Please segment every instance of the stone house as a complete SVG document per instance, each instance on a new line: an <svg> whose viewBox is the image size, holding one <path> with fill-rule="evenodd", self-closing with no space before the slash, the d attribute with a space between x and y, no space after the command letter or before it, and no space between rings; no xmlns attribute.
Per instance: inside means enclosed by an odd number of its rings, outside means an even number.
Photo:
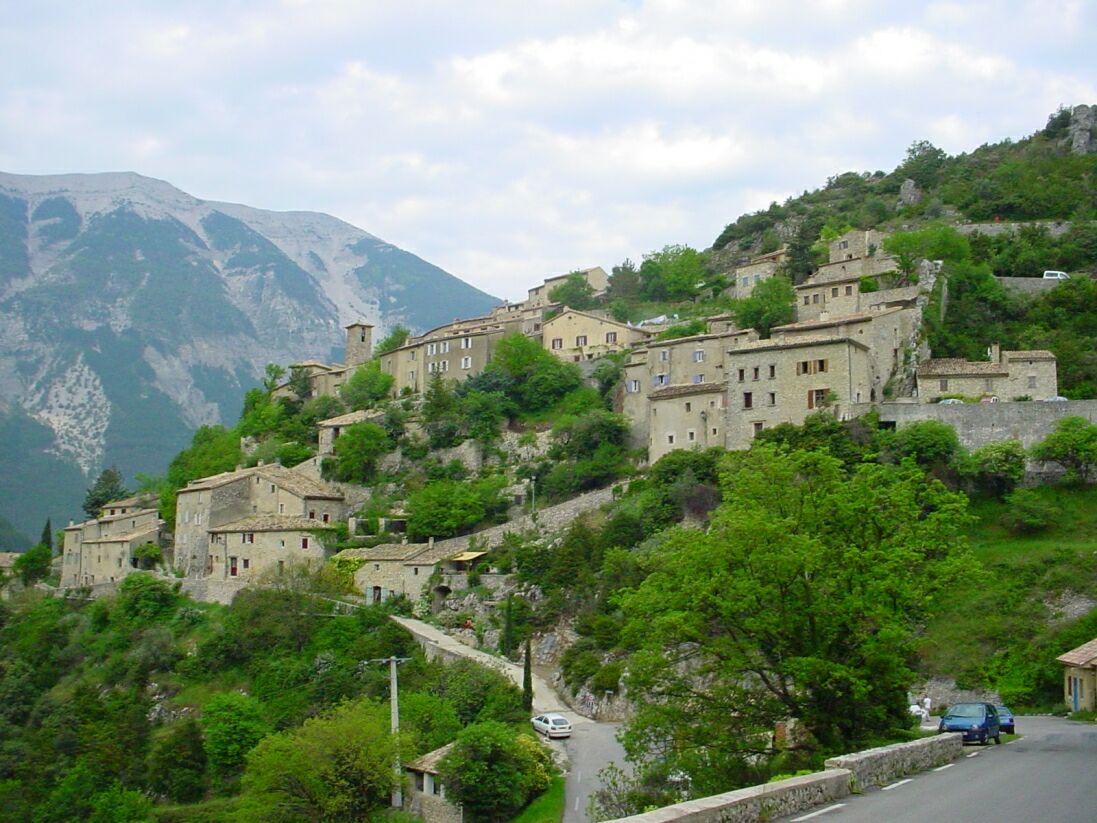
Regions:
<svg viewBox="0 0 1097 823"><path fill-rule="evenodd" d="M325 560L322 539L316 534L322 523L308 517L262 514L243 518L208 530L209 544L206 575L218 579L236 579L246 582L255 580L261 576L271 577L282 575L289 566L302 564L309 568L318 568Z"/></svg>
<svg viewBox="0 0 1097 823"><path fill-rule="evenodd" d="M1023 398L1041 400L1058 396L1057 375L1057 360L1051 352L1043 350L1014 351L1002 350L998 343L993 343L988 350L989 361L969 361L957 358L942 358L928 360L917 369L917 393L920 403L935 403L943 397L954 395L977 398L994 397L1003 402Z"/></svg>
<svg viewBox="0 0 1097 823"><path fill-rule="evenodd" d="M565 283L572 273L569 273L546 279L541 285L529 289L527 300L523 303L525 309L543 309L553 305L550 296L552 290ZM599 266L578 271L591 287L595 295L603 294L608 288L609 282L609 275Z"/></svg>
<svg viewBox="0 0 1097 823"><path fill-rule="evenodd" d="M135 497L108 503L103 508L103 516L77 524L71 524L64 530L61 558L61 586L66 588L92 585L119 581L142 565L134 555L135 548L150 543L161 547L165 541L164 526L156 508L148 506L150 499L146 497ZM147 507L139 507L143 501Z"/></svg>
<svg viewBox="0 0 1097 823"><path fill-rule="evenodd" d="M435 568L442 561L456 556L461 552L447 543L436 544L432 537L427 543L382 544L371 548L345 549L336 557L357 559L363 562L354 575L355 588L362 592L369 603L377 603L395 596L405 595L413 599L419 598L427 588ZM447 589L436 593L443 596L449 593Z"/></svg>
<svg viewBox="0 0 1097 823"><path fill-rule="evenodd" d="M426 823L463 823L463 811L462 807L446 799L445 788L440 777L438 767L440 762L455 744L451 743L409 762L404 768L408 781L408 791L404 799L404 810L421 819Z"/></svg>
<svg viewBox="0 0 1097 823"><path fill-rule="evenodd" d="M290 369L302 369L309 375L310 389L314 396L328 395L335 396L341 387L359 366L369 360L372 354L372 325L359 321L346 326L345 362L341 364L326 364L320 361L310 360L291 364ZM288 380L274 390L272 397L295 397L294 393Z"/></svg>
<svg viewBox="0 0 1097 823"><path fill-rule="evenodd" d="M725 446L730 449L747 449L756 434L781 423L801 424L810 413L827 410L842 418L861 397L868 398L875 385L875 362L868 344L848 336L803 336L795 335L747 343L737 350L728 352L725 370L728 382L725 433Z"/></svg>
<svg viewBox="0 0 1097 823"><path fill-rule="evenodd" d="M1055 658L1064 665L1064 702L1071 711L1097 711L1097 638Z"/></svg>
<svg viewBox="0 0 1097 823"><path fill-rule="evenodd" d="M565 307L562 312L544 323L542 331L543 347L559 358L576 362L595 359L609 353L622 351L646 340L649 335L646 331L602 316Z"/></svg>
<svg viewBox="0 0 1097 823"><path fill-rule="evenodd" d="M784 246L776 251L754 257L746 264L735 269L733 277L734 281L724 293L740 299L749 296L758 283L773 276L788 259L788 248Z"/></svg>
<svg viewBox="0 0 1097 823"><path fill-rule="evenodd" d="M384 413L377 410L359 410L317 422L318 434L318 457L334 454L334 442L347 428L357 423L368 422L378 422L384 419Z"/></svg>
<svg viewBox="0 0 1097 823"><path fill-rule="evenodd" d="M277 465L260 465L193 481L178 492L175 537L175 564L190 577L211 576L216 570L221 577L229 577L230 568L225 563L215 566L215 556L226 557L222 543L214 544L214 535L228 534L224 528L248 523L248 519L259 515L306 519L318 530L345 518L343 495L332 486L308 477L303 473ZM298 523L286 521L285 537L275 537L273 528L263 532L265 544L286 540L285 546L278 545L278 549L300 548Z"/></svg>
<svg viewBox="0 0 1097 823"><path fill-rule="evenodd" d="M700 449L724 445L724 422L728 394L726 382L676 385L654 390L650 394L648 458L652 463L674 449L688 448Z"/></svg>
<svg viewBox="0 0 1097 823"><path fill-rule="evenodd" d="M830 242L828 249L830 263L834 263L861 258L872 258L883 251L883 242L888 235L875 229L868 230L852 230Z"/></svg>

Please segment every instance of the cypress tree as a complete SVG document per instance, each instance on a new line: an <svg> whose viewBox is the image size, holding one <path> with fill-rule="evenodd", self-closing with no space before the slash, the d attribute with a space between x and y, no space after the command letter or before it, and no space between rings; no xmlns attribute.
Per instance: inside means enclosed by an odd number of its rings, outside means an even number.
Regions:
<svg viewBox="0 0 1097 823"><path fill-rule="evenodd" d="M525 651L523 671L523 707L528 712L532 712L533 701L532 665L531 660L531 641L527 637L525 645Z"/></svg>
<svg viewBox="0 0 1097 823"><path fill-rule="evenodd" d="M48 518L44 526L40 540L40 544L45 545L53 552L54 546L51 521L51 518Z"/></svg>

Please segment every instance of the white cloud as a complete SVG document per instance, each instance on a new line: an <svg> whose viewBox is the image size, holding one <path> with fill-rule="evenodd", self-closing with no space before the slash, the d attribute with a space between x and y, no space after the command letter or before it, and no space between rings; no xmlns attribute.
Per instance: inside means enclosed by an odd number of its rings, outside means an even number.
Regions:
<svg viewBox="0 0 1097 823"><path fill-rule="evenodd" d="M196 196L245 202L264 208L324 210L396 243L496 294L514 298L543 275L592 264L608 266L672 242L705 247L737 215L818 185L837 172L893 168L913 139L928 138L952 152L1034 132L1058 105L1097 101L1089 34L1097 28L1097 8L1079 0L943 0L926 5L834 0L808 4L792 0L562 0L530 6L495 0L445 4L421 0L390 4L352 0L198 1L185 5L113 4L87 9L45 0L7 16L0 30L0 158L8 172L46 172L130 169L166 179Z"/></svg>

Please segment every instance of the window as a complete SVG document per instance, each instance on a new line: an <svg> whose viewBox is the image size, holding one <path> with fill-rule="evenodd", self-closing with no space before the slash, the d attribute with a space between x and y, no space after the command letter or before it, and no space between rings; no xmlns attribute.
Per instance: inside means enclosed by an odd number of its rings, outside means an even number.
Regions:
<svg viewBox="0 0 1097 823"><path fill-rule="evenodd" d="M718 434L718 429L714 426L711 430L712 435L715 436Z"/></svg>
<svg viewBox="0 0 1097 823"><path fill-rule="evenodd" d="M551 349L556 350L562 349L562 338L553 338L551 342Z"/></svg>
<svg viewBox="0 0 1097 823"><path fill-rule="evenodd" d="M939 382L939 391L948 391L948 379L940 379Z"/></svg>
<svg viewBox="0 0 1097 823"><path fill-rule="evenodd" d="M768 406L776 406L776 392L768 392Z"/></svg>
<svg viewBox="0 0 1097 823"><path fill-rule="evenodd" d="M847 240L841 240L843 241L839 241L838 246L839 249L847 249L849 245L849 241Z"/></svg>
<svg viewBox="0 0 1097 823"><path fill-rule="evenodd" d="M745 368L740 368L737 372L738 378L738 382L744 382L745 378Z"/></svg>
<svg viewBox="0 0 1097 823"><path fill-rule="evenodd" d="M278 513L280 514L284 514L285 512L285 504L283 503L279 503L278 506ZM337 432L334 436L334 437L338 437L338 436Z"/></svg>
<svg viewBox="0 0 1097 823"><path fill-rule="evenodd" d="M275 493L276 489L275 485L271 483L270 488L270 493Z"/></svg>
<svg viewBox="0 0 1097 823"><path fill-rule="evenodd" d="M440 353L448 353L450 349L450 345L449 341L443 341L440 345Z"/></svg>
<svg viewBox="0 0 1097 823"><path fill-rule="evenodd" d="M630 380L627 384L627 391L630 393L638 393L640 390L640 380Z"/></svg>
<svg viewBox="0 0 1097 823"><path fill-rule="evenodd" d="M845 288L844 292L846 296L851 296L853 292L853 286L851 285L846 285Z"/></svg>
<svg viewBox="0 0 1097 823"><path fill-rule="evenodd" d="M415 361L416 359L417 352L413 349L410 353L409 358L411 361Z"/></svg>
<svg viewBox="0 0 1097 823"><path fill-rule="evenodd" d="M685 410L687 413L691 412L692 408L692 404L690 402L686 402L685 405Z"/></svg>
<svg viewBox="0 0 1097 823"><path fill-rule="evenodd" d="M808 409L823 408L826 404L827 389L815 389L808 392Z"/></svg>
<svg viewBox="0 0 1097 823"><path fill-rule="evenodd" d="M810 361L799 361L797 364L797 369L796 373L798 376L810 373Z"/></svg>
<svg viewBox="0 0 1097 823"><path fill-rule="evenodd" d="M692 379L693 384L700 384L704 383L704 374L695 374Z"/></svg>
<svg viewBox="0 0 1097 823"><path fill-rule="evenodd" d="M768 366L768 375L769 379L775 379L776 375L776 365L772 364Z"/></svg>
<svg viewBox="0 0 1097 823"><path fill-rule="evenodd" d="M413 576L418 576L419 572L419 567L414 567L413 570Z"/></svg>
<svg viewBox="0 0 1097 823"><path fill-rule="evenodd" d="M754 366L752 372L752 379L756 381L760 378L760 367Z"/></svg>
<svg viewBox="0 0 1097 823"><path fill-rule="evenodd" d="M587 345L587 335L578 335L576 338L576 344L575 342L576 347L582 347Z"/></svg>
<svg viewBox="0 0 1097 823"><path fill-rule="evenodd" d="M241 533L241 540L242 544L254 544L254 533Z"/></svg>
<svg viewBox="0 0 1097 823"><path fill-rule="evenodd" d="M660 362L668 362L670 353L668 349L660 350Z"/></svg>
<svg viewBox="0 0 1097 823"><path fill-rule="evenodd" d="M301 549L309 549L309 537L301 537Z"/></svg>
<svg viewBox="0 0 1097 823"><path fill-rule="evenodd" d="M820 373L824 373L828 370L827 366L829 362L825 359L821 359L816 361L816 372Z"/></svg>
<svg viewBox="0 0 1097 823"><path fill-rule="evenodd" d="M814 304L818 304L819 302L820 296L817 292L816 294L812 295L812 303Z"/></svg>
<svg viewBox="0 0 1097 823"><path fill-rule="evenodd" d="M435 355L437 352L437 343L429 343L427 347L427 355Z"/></svg>
<svg viewBox="0 0 1097 823"><path fill-rule="evenodd" d="M687 433L687 440L690 442L694 442L696 439L696 434L694 430L689 430Z"/></svg>
<svg viewBox="0 0 1097 823"><path fill-rule="evenodd" d="M668 378L666 374L658 374L654 376L654 385L658 386L667 385L668 381Z"/></svg>
<svg viewBox="0 0 1097 823"><path fill-rule="evenodd" d="M413 384L415 380L415 374L416 376L415 370L409 370L408 374L408 378L409 384Z"/></svg>
<svg viewBox="0 0 1097 823"><path fill-rule="evenodd" d="M696 350L693 354L693 362L704 362L704 350Z"/></svg>
<svg viewBox="0 0 1097 823"><path fill-rule="evenodd" d="M753 408L753 394L750 392L744 392L743 397L743 409L749 409Z"/></svg>
<svg viewBox="0 0 1097 823"><path fill-rule="evenodd" d="M330 522L330 514L328 513L323 513L322 518L322 522L326 523Z"/></svg>
<svg viewBox="0 0 1097 823"><path fill-rule="evenodd" d="M461 339L461 349L472 349L472 341L470 337L466 337Z"/></svg>
<svg viewBox="0 0 1097 823"><path fill-rule="evenodd" d="M675 441L675 437L672 433L667 435L667 440L668 444L673 445Z"/></svg>
<svg viewBox="0 0 1097 823"><path fill-rule="evenodd" d="M248 569L250 568L250 559L248 558L243 558L243 569L247 570Z"/></svg>
<svg viewBox="0 0 1097 823"><path fill-rule="evenodd" d="M1029 375L1027 378L1027 388L1033 389L1037 388L1037 377L1034 375Z"/></svg>
<svg viewBox="0 0 1097 823"><path fill-rule="evenodd" d="M461 368L466 370L471 368L471 363L472 361L471 356L463 356L461 360Z"/></svg>
<svg viewBox="0 0 1097 823"><path fill-rule="evenodd" d="M449 360L444 360L439 362L439 372L448 372L449 364Z"/></svg>
<svg viewBox="0 0 1097 823"><path fill-rule="evenodd" d="M838 295L839 291L837 287L833 287L831 291L831 297L835 299Z"/></svg>
<svg viewBox="0 0 1097 823"><path fill-rule="evenodd" d="M803 298L803 305L807 306L808 305L810 304L810 297L806 294Z"/></svg>
<svg viewBox="0 0 1097 823"><path fill-rule="evenodd" d="M754 421L753 424L753 431L754 435L761 433L764 429L764 422L760 421Z"/></svg>
<svg viewBox="0 0 1097 823"><path fill-rule="evenodd" d="M605 336L606 342L608 344L613 344L617 342L617 332L607 332Z"/></svg>
<svg viewBox="0 0 1097 823"><path fill-rule="evenodd" d="M316 520L316 515L315 510L309 510L308 515L308 519L312 520Z"/></svg>
<svg viewBox="0 0 1097 823"><path fill-rule="evenodd" d="M742 280L742 287L745 288L749 286L750 282L750 278L748 277L743 277Z"/></svg>

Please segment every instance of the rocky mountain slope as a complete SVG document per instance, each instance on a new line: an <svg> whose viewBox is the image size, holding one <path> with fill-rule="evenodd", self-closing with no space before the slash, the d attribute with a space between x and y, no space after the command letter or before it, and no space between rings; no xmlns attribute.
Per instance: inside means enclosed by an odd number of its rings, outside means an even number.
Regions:
<svg viewBox="0 0 1097 823"><path fill-rule="evenodd" d="M194 198L164 182L129 173L46 176L0 175L0 395L0 429L15 435L0 450L0 513L23 531L34 534L49 513L57 521L76 514L88 473L115 463L128 478L138 471L160 472L200 424L235 421L244 389L256 384L265 363L340 358L344 324L363 318L383 331L399 322L417 330L485 311L498 301L421 259L329 215L304 212L278 213Z"/></svg>

